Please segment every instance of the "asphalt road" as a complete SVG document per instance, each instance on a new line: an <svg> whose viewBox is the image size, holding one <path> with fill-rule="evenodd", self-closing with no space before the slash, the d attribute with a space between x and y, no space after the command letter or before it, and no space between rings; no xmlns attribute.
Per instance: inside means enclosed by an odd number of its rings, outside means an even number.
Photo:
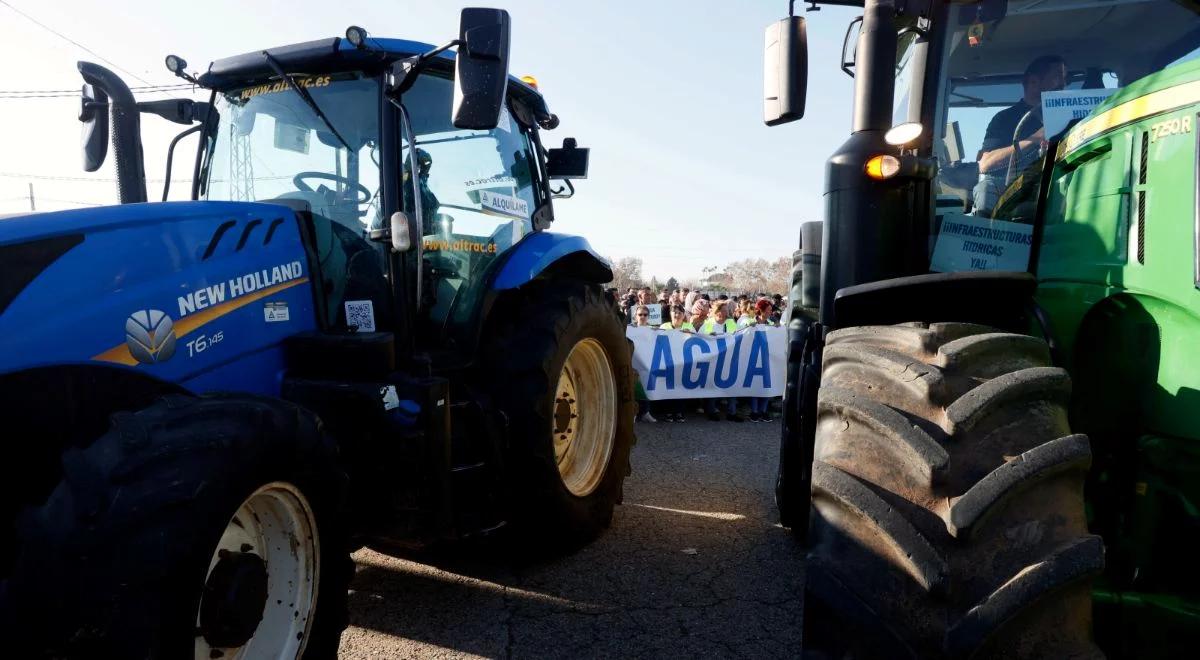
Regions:
<svg viewBox="0 0 1200 660"><path fill-rule="evenodd" d="M530 565L498 557L494 551L469 547L422 563L363 550L355 554L358 570L351 592L351 628L343 635L340 658L592 658L797 657L801 626L802 555L798 544L777 524L772 493L780 424L709 422L692 415L686 424L637 424L639 442L632 455L633 473L626 483L624 505L617 508L612 528L591 545L568 557Z"/></svg>

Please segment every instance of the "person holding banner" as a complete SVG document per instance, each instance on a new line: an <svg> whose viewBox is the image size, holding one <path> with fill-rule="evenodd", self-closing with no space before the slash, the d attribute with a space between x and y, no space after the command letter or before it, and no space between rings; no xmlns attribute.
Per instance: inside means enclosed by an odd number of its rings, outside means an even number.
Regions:
<svg viewBox="0 0 1200 660"><path fill-rule="evenodd" d="M646 304L639 304L635 308L634 321L633 325L640 327L650 327L649 318L650 312Z"/></svg>
<svg viewBox="0 0 1200 660"><path fill-rule="evenodd" d="M670 309L671 320L660 325L660 329L667 330L677 329L686 332L695 332L695 327L687 319L683 305L675 305Z"/></svg>
<svg viewBox="0 0 1200 660"><path fill-rule="evenodd" d="M638 412L635 421L647 423L654 423L658 421L651 413L652 404L647 398L644 390L639 380L635 389L635 396L638 406ZM650 311L646 305L638 304L634 310L634 325L637 327L652 327L649 321Z"/></svg>
<svg viewBox="0 0 1200 660"><path fill-rule="evenodd" d="M736 322L728 318L726 304L718 299L717 305L711 307L712 317L700 323L700 334L712 335L731 334L738 330ZM745 420L737 413L737 398L730 397L726 399L726 413L725 417L726 421L741 422ZM710 421L720 421L720 415L717 410L717 398L706 398L704 402L704 410ZM707 303L708 301L701 300L696 303L697 308L701 307L700 303ZM702 308L707 310L708 306Z"/></svg>
<svg viewBox="0 0 1200 660"><path fill-rule="evenodd" d="M737 322L728 317L728 306L719 300L718 304L712 308L712 317L700 325L700 332L703 334L721 334L737 332L738 327Z"/></svg>
<svg viewBox="0 0 1200 660"><path fill-rule="evenodd" d="M748 299L744 299L739 303L737 324L738 328L748 327L754 325L756 321L754 305Z"/></svg>
<svg viewBox="0 0 1200 660"><path fill-rule="evenodd" d="M761 325L774 326L778 324L773 322L771 318L773 310L773 305L769 300L764 298L759 300L755 306L755 312L756 316L755 325Z"/></svg>
<svg viewBox="0 0 1200 660"><path fill-rule="evenodd" d="M670 308L671 321L666 322L658 327L662 330L678 330L688 333L696 332L694 326L686 320L684 306L676 304ZM663 421L668 422L683 423L685 419L683 414L686 406L686 399L675 399L666 401L660 404L667 409L663 414Z"/></svg>
<svg viewBox="0 0 1200 660"><path fill-rule="evenodd" d="M703 298L696 298L692 304L690 323L696 328L702 327L708 317L711 310L711 302Z"/></svg>
<svg viewBox="0 0 1200 660"><path fill-rule="evenodd" d="M769 299L763 298L753 305L747 300L744 307L746 314L754 314L753 320L748 320L748 325L778 326L778 323L772 321L771 316L775 308ZM750 422L770 422L771 418L768 408L769 398L765 397L749 397L750 411L748 418Z"/></svg>

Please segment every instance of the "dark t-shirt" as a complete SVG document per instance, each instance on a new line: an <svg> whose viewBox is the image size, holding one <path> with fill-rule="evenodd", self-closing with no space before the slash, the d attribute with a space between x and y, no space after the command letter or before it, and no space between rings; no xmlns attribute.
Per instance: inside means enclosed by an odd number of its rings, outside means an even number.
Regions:
<svg viewBox="0 0 1200 660"><path fill-rule="evenodd" d="M980 151L984 153L1000 148L1011 146L1014 140L1014 133L1020 120L1033 108L1021 100L1012 106L996 114L988 124ZM1041 118L1035 115L1026 122L1018 139L1026 139L1042 127Z"/></svg>

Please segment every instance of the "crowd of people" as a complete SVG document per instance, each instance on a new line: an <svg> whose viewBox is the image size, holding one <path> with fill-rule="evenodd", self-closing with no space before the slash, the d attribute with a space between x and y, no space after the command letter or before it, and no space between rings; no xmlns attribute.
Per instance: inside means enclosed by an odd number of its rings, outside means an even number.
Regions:
<svg viewBox="0 0 1200 660"><path fill-rule="evenodd" d="M682 288L672 291L662 290L655 292L649 287L631 288L618 299L621 311L628 325L646 325L646 322L638 323L638 311L646 311L649 318L649 305L659 304L662 314L661 329L675 329L692 332L701 332L697 327L709 324L705 334L714 334L711 330L718 314L722 315L721 323L726 323L730 330L756 324L779 325L784 309L783 296L779 294L769 295L761 293L756 295L746 294L729 295L724 293L714 294Z"/></svg>
<svg viewBox="0 0 1200 660"><path fill-rule="evenodd" d="M671 291L663 290L656 292L649 287L631 288L619 298L619 308L628 325L642 327L655 327L661 330L711 335L730 333L754 325L779 326L782 320L785 302L781 294L713 294L683 288ZM655 423L661 418L664 422L683 423L689 405L700 404L696 411L703 412L711 421L752 422L769 422L773 420L769 408L769 399L764 397L685 399L649 401L638 387L638 422ZM651 322L651 305L659 305L658 324ZM746 416L739 414L739 406L744 401L749 410ZM614 298L620 294L613 289Z"/></svg>

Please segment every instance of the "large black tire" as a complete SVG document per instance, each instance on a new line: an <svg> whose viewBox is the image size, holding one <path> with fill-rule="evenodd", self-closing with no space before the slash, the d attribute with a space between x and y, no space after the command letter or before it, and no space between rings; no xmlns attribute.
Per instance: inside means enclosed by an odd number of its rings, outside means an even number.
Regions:
<svg viewBox="0 0 1200 660"><path fill-rule="evenodd" d="M138 412L114 414L110 430L85 448L68 450L63 457L64 478L43 505L26 510L18 519L19 552L13 573L0 583L0 621L6 655L16 658L192 658L197 614L211 558L224 529L241 503L260 486L281 480L297 488L312 506L321 553L317 601L304 658L334 658L347 618L347 585L353 573L341 517L346 477L337 467L336 448L313 415L283 401L245 396L170 396Z"/></svg>
<svg viewBox="0 0 1200 660"><path fill-rule="evenodd" d="M533 283L518 293L519 299L509 298L508 310L501 310L484 347L484 383L508 418L511 441L508 457L513 497L513 522L517 535L553 551L571 550L595 538L610 524L615 505L621 501L624 480L631 472L629 456L634 440L633 423L636 412L630 347L614 303L595 285L578 281L550 281ZM590 339L602 346L614 379L616 397L607 410L595 410L589 392L581 390L580 415L597 414L611 417L613 432L611 453L598 484L591 492L581 496L571 492L560 474L555 452L555 429L563 423L556 388L565 363L573 348Z"/></svg>
<svg viewBox="0 0 1200 660"><path fill-rule="evenodd" d="M1040 340L973 325L949 323L847 328L829 334L824 352L812 476L812 514L805 612L805 647L831 658L907 657L1070 658L1101 656L1091 640L1090 578L1104 567L1101 538L1087 534L1082 488L1091 459L1087 437L1070 433L1067 416L1071 380L1063 370L1051 367L1047 346Z"/></svg>

